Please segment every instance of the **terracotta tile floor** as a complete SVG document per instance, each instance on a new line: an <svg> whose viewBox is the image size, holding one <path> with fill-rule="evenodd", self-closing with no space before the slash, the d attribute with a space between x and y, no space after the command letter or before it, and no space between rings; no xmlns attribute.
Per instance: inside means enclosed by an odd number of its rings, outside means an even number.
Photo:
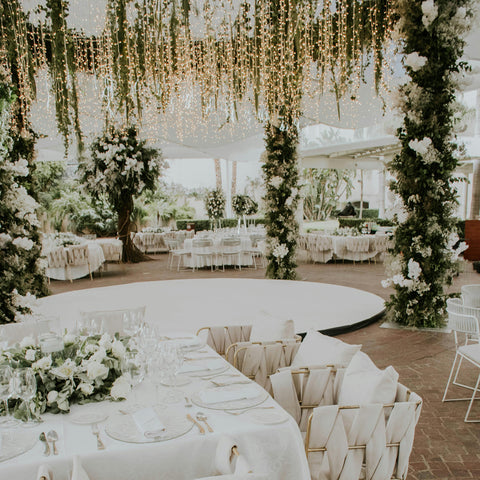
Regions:
<svg viewBox="0 0 480 480"><path fill-rule="evenodd" d="M338 336L343 340L352 343L361 343L363 351L369 354L379 367L393 365L400 375L400 381L421 396L425 402L416 431L415 444L410 460L410 479L426 480L431 479L480 479L480 423L467 424L462 421L466 410L466 402L441 403L444 387L454 356L453 334L434 332L381 328L379 322L362 329ZM51 290L53 294L80 289L143 281L164 280L186 278L235 277L254 278L264 278L265 269L251 269L219 271L201 270L194 273L188 271L174 272L167 270L167 255L156 255L149 261L138 264L120 265L111 264L101 277L95 276L93 283L88 279L76 280L72 283L52 281ZM380 282L385 276L382 264L355 263L338 263L334 264L304 264L299 266L298 275L300 280L337 284L366 290L388 300L391 290L382 288ZM480 283L480 275L473 271L471 264L466 263L464 270L454 281L450 291L458 292L462 284ZM475 378L476 371L465 369L465 380ZM480 400L471 412L480 419Z"/></svg>

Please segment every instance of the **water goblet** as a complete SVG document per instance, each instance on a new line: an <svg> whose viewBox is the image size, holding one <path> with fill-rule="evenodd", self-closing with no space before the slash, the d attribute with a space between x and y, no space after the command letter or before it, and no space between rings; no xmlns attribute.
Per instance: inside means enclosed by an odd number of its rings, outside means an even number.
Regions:
<svg viewBox="0 0 480 480"><path fill-rule="evenodd" d="M125 361L124 370L127 374L129 379L130 385L132 391L134 404L137 404L137 393L136 388L144 379L145 373L145 369L141 362L141 357L133 352L128 352L125 356Z"/></svg>
<svg viewBox="0 0 480 480"><path fill-rule="evenodd" d="M0 425L6 427L15 425L17 422L14 418L10 416L9 408L8 403L14 392L12 388L13 384L12 380L13 376L13 371L9 365L0 365L0 400L4 403L5 417L0 420Z"/></svg>
<svg viewBox="0 0 480 480"><path fill-rule="evenodd" d="M21 425L27 427L35 426L37 422L33 420L30 404L31 401L35 396L37 390L37 386L35 372L30 368L21 368L16 370L15 371L13 377L14 390L18 398L20 398L24 403L27 415L27 421Z"/></svg>

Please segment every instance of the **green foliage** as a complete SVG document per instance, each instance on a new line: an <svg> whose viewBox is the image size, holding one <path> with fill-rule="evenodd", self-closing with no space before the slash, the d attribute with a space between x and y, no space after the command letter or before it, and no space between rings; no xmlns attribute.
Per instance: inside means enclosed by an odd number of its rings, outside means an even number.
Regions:
<svg viewBox="0 0 480 480"><path fill-rule="evenodd" d="M0 324L21 320L21 315L30 312L31 299L48 293L44 271L44 265L41 259L41 250L36 211L37 204L27 191L29 184L29 173L28 160L20 154L28 155L35 140L25 132L23 138L11 129L11 104L16 99L9 84L2 76L0 80L0 243ZM13 150L17 144L19 150Z"/></svg>
<svg viewBox="0 0 480 480"><path fill-rule="evenodd" d="M266 273L267 277L277 279L296 279L295 251L298 228L296 213L299 197L297 157L298 131L292 118L288 116L282 117L275 123L268 123L265 129L265 137L267 156L265 163L262 167L266 186L266 193L264 198L266 206L266 225L268 250L267 255L268 264Z"/></svg>
<svg viewBox="0 0 480 480"><path fill-rule="evenodd" d="M324 169L309 168L302 171L302 176L305 182L302 188L304 215L305 219L311 221L325 220L332 215L340 198L344 194L350 196L353 186L352 180L354 172L350 170Z"/></svg>
<svg viewBox="0 0 480 480"><path fill-rule="evenodd" d="M405 210L405 219L396 227L390 283L396 290L388 304L389 314L393 320L404 325L420 327L438 327L444 325L445 313L445 286L450 284L456 271L456 261L460 252L455 246L457 239L455 220L452 216L457 203L453 173L457 165L454 139L455 90L458 86L456 78L464 65L458 60L462 57L464 42L462 38L471 22L472 4L471 0L437 0L430 8L430 15L426 16L422 11L424 4L421 0L399 2L399 13L402 19L401 33L404 37L405 66L411 81L400 87L399 108L405 116L403 124L397 133L402 146L401 152L393 159L390 169L397 180L390 186L402 199Z"/></svg>
<svg viewBox="0 0 480 480"><path fill-rule="evenodd" d="M54 200L60 197L64 183L64 179L66 168L66 161L47 161L45 162L36 162L35 167L32 172L32 189L36 194L37 200L45 212L49 211Z"/></svg>
<svg viewBox="0 0 480 480"><path fill-rule="evenodd" d="M236 215L240 217L243 215L254 215L258 210L258 205L250 196L246 195L236 194L232 199L232 207Z"/></svg>

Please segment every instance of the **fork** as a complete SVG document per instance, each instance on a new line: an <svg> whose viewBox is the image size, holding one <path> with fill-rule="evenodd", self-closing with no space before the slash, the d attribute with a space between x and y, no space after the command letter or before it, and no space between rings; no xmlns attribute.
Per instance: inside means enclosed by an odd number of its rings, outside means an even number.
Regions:
<svg viewBox="0 0 480 480"><path fill-rule="evenodd" d="M97 450L104 450L105 448L105 446L100 437L100 432L99 427L97 423L95 423L91 425L92 433L96 436L97 440Z"/></svg>

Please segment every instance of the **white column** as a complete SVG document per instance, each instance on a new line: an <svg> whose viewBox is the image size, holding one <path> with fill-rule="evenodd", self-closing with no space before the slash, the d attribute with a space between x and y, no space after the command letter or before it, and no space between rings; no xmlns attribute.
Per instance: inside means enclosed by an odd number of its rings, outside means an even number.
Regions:
<svg viewBox="0 0 480 480"><path fill-rule="evenodd" d="M232 193L231 189L232 183L232 164L229 160L225 160L226 166L226 208L225 210L226 218L232 218L233 214L232 213Z"/></svg>
<svg viewBox="0 0 480 480"><path fill-rule="evenodd" d="M386 178L385 172L385 168L382 168L382 170L380 170L378 179L379 179L378 185L379 191L379 218L384 218L385 214L385 176ZM379 158L383 162L384 162L384 158L383 156Z"/></svg>

